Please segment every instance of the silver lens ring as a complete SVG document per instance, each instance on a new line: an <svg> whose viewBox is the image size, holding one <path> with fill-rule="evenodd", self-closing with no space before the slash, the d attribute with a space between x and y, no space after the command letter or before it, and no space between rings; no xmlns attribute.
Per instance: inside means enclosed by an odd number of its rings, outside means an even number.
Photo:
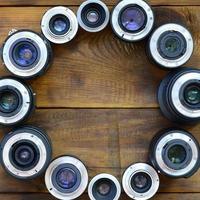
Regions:
<svg viewBox="0 0 200 200"><path fill-rule="evenodd" d="M78 198L82 193L86 190L88 182L88 173L86 168L82 162L76 158L69 156L63 156L61 157L60 157L51 162L51 163L47 169L45 176L45 180L46 186L49 192L55 197L62 200L70 200ZM79 171L81 175L81 181L79 186L74 192L70 193L63 193L57 190L54 186L52 179L53 174L57 167L64 164L70 164L76 167Z"/></svg>
<svg viewBox="0 0 200 200"><path fill-rule="evenodd" d="M44 15L41 22L41 28L44 35L47 39L53 43L60 44L66 43L70 41L74 38L77 33L78 29L78 24L76 16L73 12L73 11L66 7L60 6L56 6L58 7L54 7L48 10ZM62 15L66 17L69 20L70 24L69 30L65 33L66 34L60 35L54 34L51 30L49 26L50 20L57 15Z"/></svg>
<svg viewBox="0 0 200 200"><path fill-rule="evenodd" d="M138 41L145 38L151 31L153 27L154 23L154 16L153 12L151 8L145 1L141 0L123 0L119 2L113 10L112 12L111 21L112 27L117 36L124 40L132 42L134 41ZM135 33L130 33L122 29L119 23L119 17L120 13L124 8L129 6L130 5L136 5L142 8L145 12L147 16L147 19L145 27L140 31Z"/></svg>
<svg viewBox="0 0 200 200"><path fill-rule="evenodd" d="M169 23L161 26L157 29L155 31L152 35L150 39L149 47L150 49L150 53L154 60L160 65L164 67L171 68L175 68L181 66L187 62L190 58L193 52L194 45L192 36L188 30L184 27L178 24ZM164 33L169 31L175 31L181 33L185 39L186 41L186 50L184 54L179 58L175 60L174 59L172 60L164 58L160 55L158 48L158 43L160 36Z"/></svg>
<svg viewBox="0 0 200 200"><path fill-rule="evenodd" d="M171 176L176 177L180 177L185 175L192 170L196 165L198 160L198 156L199 156L197 147L195 143L192 138L187 135L183 134L182 133L178 131L174 131L167 135L162 138L157 145L156 148L155 153L156 151L155 156L156 162L163 172ZM190 163L184 169L176 170L173 169L168 167L165 163L162 156L163 155L162 152L166 144L174 140L181 140L187 143L190 147L192 151L192 158Z"/></svg>
<svg viewBox="0 0 200 200"><path fill-rule="evenodd" d="M137 163L132 165L128 168L126 170L124 173L122 180L122 184L125 192L130 198L137 200L146 200L152 198L156 193L159 187L160 181L159 182L159 177L157 173L154 168L149 165L145 163ZM152 184L150 188L147 192L143 193L139 193L133 190L132 186L131 188L131 183L132 177L136 174L141 172L144 173L151 177Z"/></svg>
<svg viewBox="0 0 200 200"><path fill-rule="evenodd" d="M3 87L10 87L8 86L15 88L21 94L22 98L22 103L21 107L17 113L15 115L11 116L1 116L0 114L0 122L1 124L10 125L14 124L22 120L26 117L30 110L32 106L31 104L34 103L31 101L33 101L30 93L26 87L20 82L14 79L8 78L3 78L5 79L0 79L0 88Z"/></svg>
<svg viewBox="0 0 200 200"><path fill-rule="evenodd" d="M84 2L80 5L80 6L77 12L77 18L80 26L85 30L89 32L98 32L102 30L107 26L109 22L110 14L109 10L105 3L99 0L88 0ZM88 4L92 4L92 3L100 5L104 10L106 15L105 18L104 22L99 26L94 28L88 26L83 22L82 18L81 14L82 15L83 10Z"/></svg>
<svg viewBox="0 0 200 200"><path fill-rule="evenodd" d="M45 146L43 142L40 138L33 134L27 132L23 132L14 135L8 139L6 143L4 144L2 154L2 161L4 165L9 172L11 174L16 177L19 177L24 179L35 176L36 174L42 170L47 160L47 151ZM36 166L31 169L26 171L22 171L18 169L14 166L10 160L10 150L12 146L21 140L25 140L30 141L36 145L38 146L40 156Z"/></svg>
<svg viewBox="0 0 200 200"><path fill-rule="evenodd" d="M24 78L31 78L37 75L47 67L49 60L49 49L47 48L50 48L44 40L44 39L34 32L26 30L18 31L15 32L11 35L8 38L5 42L3 47L2 54L3 61L7 69L12 73L17 76ZM33 67L29 68L26 69L17 67L13 61L10 57L10 51L15 43L17 41L22 39L25 39L30 41L30 43L36 43L38 47L39 53L39 57L36 64Z"/></svg>
<svg viewBox="0 0 200 200"><path fill-rule="evenodd" d="M200 116L200 109L190 109L188 108L181 102L180 97L180 92L183 85L187 82L191 80L195 80L200 81L200 73L193 72L189 72L184 74L177 79L173 85L171 92L171 96L172 102L177 111L183 115L184 116L191 118L199 118Z"/></svg>
<svg viewBox="0 0 200 200"><path fill-rule="evenodd" d="M118 200L120 198L121 192L121 187L119 182L114 176L109 174L104 173L102 174L96 175L90 182L88 188L88 194L91 200L98 200L98 199L94 197L93 192L93 188L95 183L100 180L102 179L106 179L110 180L114 183L116 187L116 192L117 190L115 197L112 199L109 200Z"/></svg>

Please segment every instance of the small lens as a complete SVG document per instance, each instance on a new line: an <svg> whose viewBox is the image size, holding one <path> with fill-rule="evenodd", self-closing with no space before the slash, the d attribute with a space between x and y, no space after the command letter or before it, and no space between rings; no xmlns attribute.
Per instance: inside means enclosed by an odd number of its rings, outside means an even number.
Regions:
<svg viewBox="0 0 200 200"><path fill-rule="evenodd" d="M87 14L87 20L91 23L95 23L99 20L99 16L98 12L94 11L89 11Z"/></svg>
<svg viewBox="0 0 200 200"><path fill-rule="evenodd" d="M146 20L146 15L142 9L143 8L141 8L137 6L130 6L132 7L125 8L122 12L120 18L121 23L124 29L128 30L126 31L135 32L139 31L145 26Z"/></svg>
<svg viewBox="0 0 200 200"><path fill-rule="evenodd" d="M19 42L13 49L13 58L17 65L21 66L22 67L29 67L29 66L34 64L34 63L37 59L38 54L37 50L35 46L29 42Z"/></svg>
<svg viewBox="0 0 200 200"><path fill-rule="evenodd" d="M3 112L11 112L17 108L18 104L18 99L16 94L12 92L8 91L6 91L0 94L0 110Z"/></svg>
<svg viewBox="0 0 200 200"><path fill-rule="evenodd" d="M75 186L75 185L77 181L77 176L76 174L72 169L68 168L64 168L60 170L59 171L57 175L57 181L58 185L64 189L70 189Z"/></svg>
<svg viewBox="0 0 200 200"><path fill-rule="evenodd" d="M186 158L186 153L187 155L185 148L183 146L179 145L175 145L171 147L168 151L168 157L171 162L175 164L180 164L184 162Z"/></svg>
<svg viewBox="0 0 200 200"><path fill-rule="evenodd" d="M97 191L100 195L105 196L109 194L111 190L111 183L107 180L101 180L101 182L100 180L98 184L97 182Z"/></svg>
<svg viewBox="0 0 200 200"><path fill-rule="evenodd" d="M188 103L191 105L196 105L200 103L200 88L196 85L192 85L188 86L185 90L185 99L187 102Z"/></svg>
<svg viewBox="0 0 200 200"><path fill-rule="evenodd" d="M67 26L67 25L64 20L60 19L58 19L54 21L54 25L53 25L55 30L59 32L61 32L65 30Z"/></svg>
<svg viewBox="0 0 200 200"><path fill-rule="evenodd" d="M179 40L178 42L177 38L169 38L166 40L165 47L166 51L168 51L172 53L176 52L178 48L179 44Z"/></svg>

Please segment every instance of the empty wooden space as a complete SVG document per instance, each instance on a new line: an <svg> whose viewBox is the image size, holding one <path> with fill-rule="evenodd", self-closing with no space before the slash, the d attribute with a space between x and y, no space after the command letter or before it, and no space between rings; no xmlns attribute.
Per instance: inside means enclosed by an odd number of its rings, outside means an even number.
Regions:
<svg viewBox="0 0 200 200"><path fill-rule="evenodd" d="M127 43L120 40L114 35L109 25L105 30L99 33L88 33L80 29L76 38L70 43L63 45L53 45L54 58L51 66L45 75L29 82L37 94L36 102L37 108L27 123L44 128L52 140L53 148L53 157L66 154L79 157L88 167L90 178L99 173L106 172L113 174L120 180L126 167L135 162L148 162L149 143L154 135L162 129L170 127L181 127L171 123L162 116L159 110L156 98L156 93L159 83L167 73L151 62L147 56L146 49L148 40L137 43ZM0 44L2 44L11 29L29 29L40 32L40 19L49 6L58 5L67 5L75 11L82 0L9 0L0 2ZM156 18L156 26L168 22L176 22L186 25L193 35L195 43L195 50L192 58L185 66L200 68L200 0L151 0ZM8 176L1 167L0 172L0 200L33 200L37 199L44 200L54 200L46 191L43 177L27 182L18 181ZM161 176L161 187L154 200L195 200L200 199L200 171L189 179L171 180ZM200 125L181 126L190 132L200 141ZM10 75L1 62L0 76ZM10 130L2 127L0 131L1 138ZM117 1L113 0L104 1L112 8ZM79 199L88 199L87 193ZM123 193L122 200L129 200Z"/></svg>

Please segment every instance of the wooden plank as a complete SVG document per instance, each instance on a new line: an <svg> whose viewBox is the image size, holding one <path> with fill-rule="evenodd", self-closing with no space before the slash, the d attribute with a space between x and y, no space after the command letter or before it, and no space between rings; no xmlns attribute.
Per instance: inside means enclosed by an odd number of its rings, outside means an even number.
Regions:
<svg viewBox="0 0 200 200"><path fill-rule="evenodd" d="M42 200L54 200L56 199L49 194L0 194L0 199L5 200L14 200L12 199L19 200L33 200L37 199ZM160 200L164 199L171 200L175 200L179 199L186 200L196 200L200 198L200 194L199 193L193 194L187 194L189 193L183 194L171 194L168 193L164 194L157 194L154 198L153 196L152 200ZM89 200L89 198L87 194L85 194L78 198L78 200ZM122 194L120 200L131 200L124 194Z"/></svg>
<svg viewBox="0 0 200 200"><path fill-rule="evenodd" d="M172 124L162 117L158 109L153 109L42 109L36 111L29 123L44 128L48 133L51 138L53 145L53 158L63 154L74 155L79 158L85 163L89 170L89 174L90 178L99 173L104 172L110 173L116 176L120 181L123 172L131 163L142 162L147 162L149 144L155 133L162 129L174 126L174 124ZM1 169L0 172L0 192L41 192L45 191L44 182L42 178L27 182L18 181L10 177ZM200 186L198 183L200 180L200 172L199 172L189 179L175 180L171 180L162 177L161 187L160 192L200 192ZM200 125L188 127L181 127L192 132L200 142L200 135L199 131ZM1 137L8 131L2 128Z"/></svg>
<svg viewBox="0 0 200 200"><path fill-rule="evenodd" d="M166 73L166 71L159 69L155 64L150 62L145 53L145 42L141 42L132 44L124 42L115 37L110 27L100 33L93 34L80 30L76 38L71 43L64 45L54 45L54 63L46 74L36 80L32 81L32 85L37 94L37 107L99 107L103 108L108 107L124 108L157 107L156 96L157 87L160 81ZM195 41L195 50L192 58L188 65L191 66L199 67L198 63L200 62L199 40L200 26L199 28L200 18L200 7L161 7L155 9L156 15L156 25L166 22L177 22L186 24L193 33ZM36 31L40 31L40 20L47 7L41 7L36 8L30 7L20 7L12 8L0 8L1 19L0 26L0 42L2 43L6 37L9 30L13 28L19 29L24 28L32 29ZM3 66L0 70L0 75L4 75L8 74ZM72 7L75 11L78 7ZM15 12L15 16L10 14Z"/></svg>
<svg viewBox="0 0 200 200"><path fill-rule="evenodd" d="M22 0L11 0L5 1L1 0L0 3L0 5L7 6L15 6L13 5L21 6L25 6L50 5L79 5L84 1L82 0L28 0L30 1ZM167 1L163 0L148 0L149 3L153 5L200 5L200 2L197 0L178 0L180 1L170 0ZM117 1L118 0L104 0L104 2L108 5L115 5Z"/></svg>

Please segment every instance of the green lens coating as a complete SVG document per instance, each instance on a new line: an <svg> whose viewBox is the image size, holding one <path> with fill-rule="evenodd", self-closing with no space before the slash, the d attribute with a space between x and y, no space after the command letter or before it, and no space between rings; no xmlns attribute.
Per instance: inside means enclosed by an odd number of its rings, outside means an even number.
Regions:
<svg viewBox="0 0 200 200"><path fill-rule="evenodd" d="M172 163L176 164L180 164L184 162L186 158L186 153L187 155L185 148L183 146L179 145L175 145L171 147L168 151L168 158Z"/></svg>
<svg viewBox="0 0 200 200"><path fill-rule="evenodd" d="M165 48L168 52L172 53L177 51L179 49L180 43L178 39L170 37L170 38L167 39L165 44Z"/></svg>
<svg viewBox="0 0 200 200"><path fill-rule="evenodd" d="M188 103L192 105L195 105L200 103L200 87L199 87L195 85L191 86L190 86L185 89L185 99L187 102Z"/></svg>

